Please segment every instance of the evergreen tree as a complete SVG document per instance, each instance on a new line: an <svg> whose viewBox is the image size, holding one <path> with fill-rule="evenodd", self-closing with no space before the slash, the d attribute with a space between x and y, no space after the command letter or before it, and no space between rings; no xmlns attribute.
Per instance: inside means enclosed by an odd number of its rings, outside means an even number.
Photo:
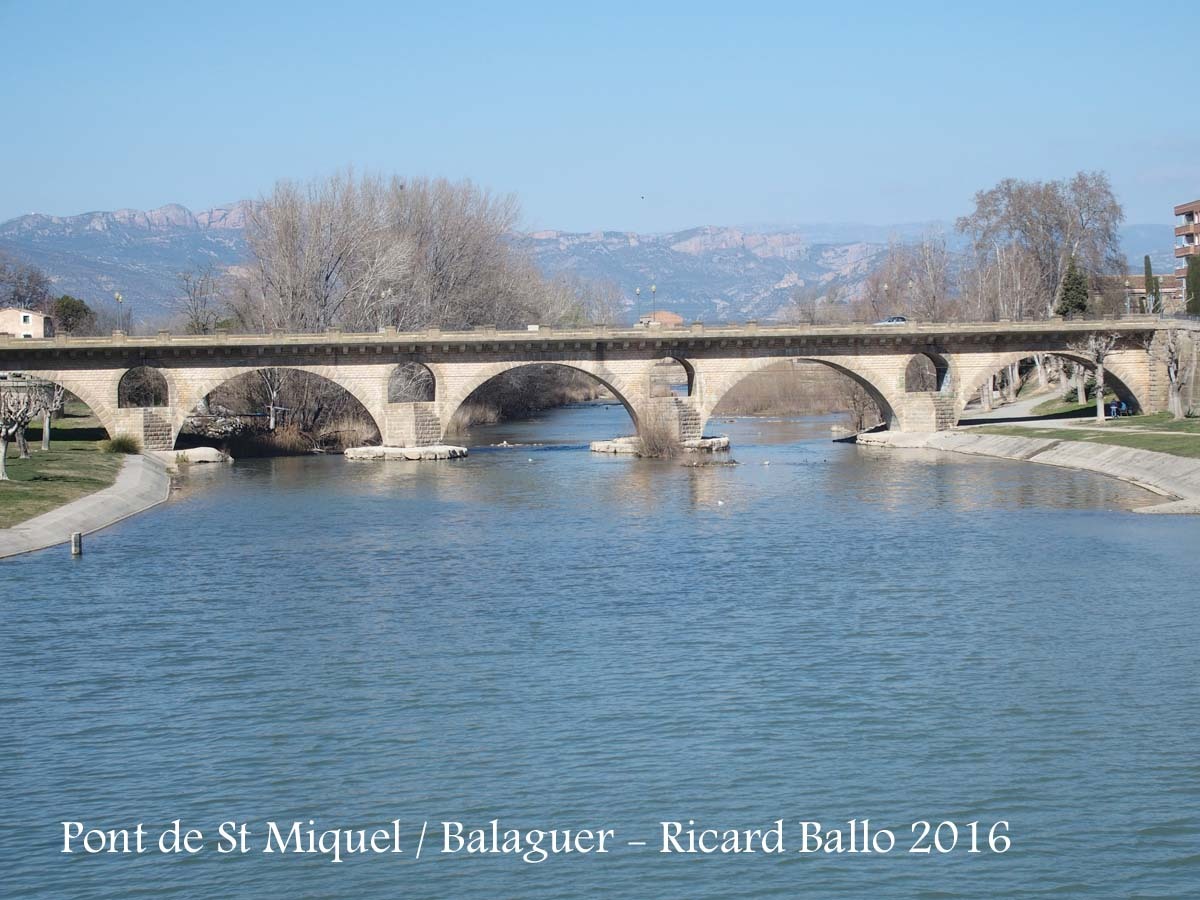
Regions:
<svg viewBox="0 0 1200 900"><path fill-rule="evenodd" d="M1085 313L1088 305L1088 289L1087 278L1076 266L1073 256L1069 261L1067 270L1064 276L1061 299L1055 311L1056 315L1065 316Z"/></svg>
<svg viewBox="0 0 1200 900"><path fill-rule="evenodd" d="M1147 303L1144 311L1157 313L1161 311L1161 301L1159 293L1159 280L1154 276L1150 255L1144 255L1144 289Z"/></svg>
<svg viewBox="0 0 1200 900"><path fill-rule="evenodd" d="M1200 315L1200 257L1194 255L1187 257L1187 265L1185 281L1186 312L1191 315Z"/></svg>
<svg viewBox="0 0 1200 900"><path fill-rule="evenodd" d="M70 295L64 294L54 302L51 308L51 313L57 327L62 330L69 333L74 332L90 324L94 319L94 313L85 302Z"/></svg>

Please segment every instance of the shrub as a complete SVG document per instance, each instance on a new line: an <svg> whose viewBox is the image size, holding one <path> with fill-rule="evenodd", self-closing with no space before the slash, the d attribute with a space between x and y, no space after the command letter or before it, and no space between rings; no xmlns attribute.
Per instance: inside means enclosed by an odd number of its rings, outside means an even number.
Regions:
<svg viewBox="0 0 1200 900"><path fill-rule="evenodd" d="M136 436L128 434L119 434L112 439L102 442L102 451L115 454L139 454L142 450L141 442Z"/></svg>
<svg viewBox="0 0 1200 900"><path fill-rule="evenodd" d="M643 457L666 458L675 456L681 448L681 442L665 411L658 410L643 417L639 422L638 435L640 448L638 455Z"/></svg>

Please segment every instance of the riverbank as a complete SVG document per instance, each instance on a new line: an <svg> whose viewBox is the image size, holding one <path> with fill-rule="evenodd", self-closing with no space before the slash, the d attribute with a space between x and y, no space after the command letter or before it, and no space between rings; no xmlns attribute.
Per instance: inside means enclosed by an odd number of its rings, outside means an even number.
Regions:
<svg viewBox="0 0 1200 900"><path fill-rule="evenodd" d="M34 422L27 431L31 455L24 460L17 455L15 442L10 442L7 463L8 480L0 483L0 526L11 527L89 494L112 485L122 465L122 455L104 452L105 433L85 405L70 401L51 426L51 450L41 450L42 426L40 421Z"/></svg>
<svg viewBox="0 0 1200 900"><path fill-rule="evenodd" d="M1099 473L1133 484L1169 498L1168 502L1134 511L1150 513L1200 514L1200 460L1164 453L1111 444L1101 444L1080 440L1038 436L1035 431L1029 435L985 433L976 428L968 431L958 430L930 433L879 432L859 435L857 442L862 446L901 449L928 449L1037 463Z"/></svg>
<svg viewBox="0 0 1200 900"><path fill-rule="evenodd" d="M13 526L0 530L0 559L47 548L68 541L73 531L88 534L103 529L165 501L170 492L170 476L164 463L159 459L144 455L121 456L122 464L111 486L98 490Z"/></svg>

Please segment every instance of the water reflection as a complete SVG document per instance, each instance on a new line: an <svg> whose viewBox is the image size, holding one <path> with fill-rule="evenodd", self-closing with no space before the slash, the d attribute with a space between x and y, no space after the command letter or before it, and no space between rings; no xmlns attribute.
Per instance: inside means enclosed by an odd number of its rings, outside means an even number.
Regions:
<svg viewBox="0 0 1200 900"><path fill-rule="evenodd" d="M1200 736L1189 691L1200 676L1195 585L1200 521L1123 513L1150 495L1107 478L1034 465L830 444L827 421L725 421L739 466L707 468L587 453L584 439L621 433L624 410L593 408L549 412L540 421L476 430L478 453L448 463L354 463L337 457L263 460L196 468L171 502L89 538L87 554L73 563L60 549L7 561L0 648L7 684L1 738L10 792L1 828L6 896L392 896L407 877L426 895L574 900L603 897L794 896L800 881L813 896L987 896L1137 894L1188 896L1197 880L1194 749ZM929 867L931 860L716 860L673 866L652 853L524 866L500 860L324 863L294 859L84 860L65 865L52 846L53 823L76 816L104 823L318 818L328 826L460 817L480 826L496 815L523 827L600 823L645 840L663 817L692 816L754 826L782 816L843 819L862 814L893 825L922 815L1019 821L1017 855ZM1113 843L1133 822L1155 830L1153 842ZM484 450L498 439L540 446Z"/></svg>

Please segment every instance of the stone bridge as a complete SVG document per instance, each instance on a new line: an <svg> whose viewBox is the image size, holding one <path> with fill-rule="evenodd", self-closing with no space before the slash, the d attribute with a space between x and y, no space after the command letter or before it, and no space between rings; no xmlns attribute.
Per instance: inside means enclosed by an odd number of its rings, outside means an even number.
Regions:
<svg viewBox="0 0 1200 900"><path fill-rule="evenodd" d="M454 413L477 388L503 372L526 365L559 365L584 372L601 382L624 404L637 428L652 420L666 423L684 439L699 437L718 404L743 378L786 360L819 362L855 379L875 401L890 429L929 432L952 427L988 378L1007 365L1041 352L1095 367L1076 347L1092 333L1116 334L1119 342L1105 362L1107 384L1133 407L1149 411L1166 408L1167 386L1161 336L1170 327L1197 331L1197 324L1133 315L1119 319L880 326L704 326L618 329L604 326L513 331L480 328L469 331L347 333L179 336L164 332L145 338L116 333L100 338L17 339L0 335L0 371L17 371L58 383L87 403L109 434L136 434L149 449L172 448L186 417L217 387L238 375L272 367L312 372L341 386L357 399L375 420L385 445L414 446L443 442ZM121 401L122 378L141 366L157 371L166 387L153 406L132 406ZM664 359L677 360L687 373L687 396L652 397L652 371ZM389 389L399 373L420 373L421 395L396 397ZM916 362L936 371L937 390L922 390L911 375Z"/></svg>

